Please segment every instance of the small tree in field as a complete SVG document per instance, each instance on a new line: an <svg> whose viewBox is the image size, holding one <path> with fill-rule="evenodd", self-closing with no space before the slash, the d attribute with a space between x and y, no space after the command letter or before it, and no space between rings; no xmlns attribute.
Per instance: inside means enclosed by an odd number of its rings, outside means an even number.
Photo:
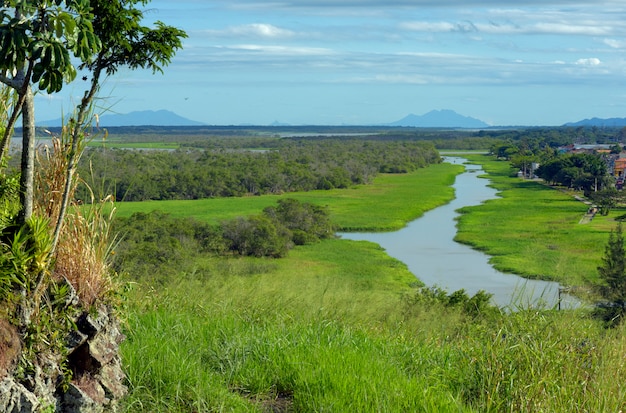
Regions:
<svg viewBox="0 0 626 413"><path fill-rule="evenodd" d="M621 223L618 224L615 230L611 231L608 242L605 248L605 254L602 260L602 264L598 268L598 273L601 279L601 283L598 288L599 295L605 300L604 304L600 306L600 311L605 320L614 322L620 319L626 311L626 253Z"/></svg>

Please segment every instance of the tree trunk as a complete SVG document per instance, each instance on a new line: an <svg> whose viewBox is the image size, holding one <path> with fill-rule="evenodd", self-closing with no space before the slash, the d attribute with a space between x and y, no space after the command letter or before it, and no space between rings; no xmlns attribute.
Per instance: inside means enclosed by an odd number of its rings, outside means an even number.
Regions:
<svg viewBox="0 0 626 413"><path fill-rule="evenodd" d="M23 128L22 151L21 166L20 189L20 199L22 208L18 218L18 223L23 224L31 217L33 210L34 187L35 129L34 98L30 85L25 89L24 102L22 109L22 124Z"/></svg>

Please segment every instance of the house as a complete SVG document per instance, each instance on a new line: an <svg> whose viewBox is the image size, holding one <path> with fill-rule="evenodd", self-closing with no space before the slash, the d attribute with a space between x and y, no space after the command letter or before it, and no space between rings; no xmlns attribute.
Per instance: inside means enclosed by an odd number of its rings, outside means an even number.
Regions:
<svg viewBox="0 0 626 413"><path fill-rule="evenodd" d="M613 176L618 177L623 177L625 176L626 164L626 158L618 157L620 158L615 159L613 167Z"/></svg>

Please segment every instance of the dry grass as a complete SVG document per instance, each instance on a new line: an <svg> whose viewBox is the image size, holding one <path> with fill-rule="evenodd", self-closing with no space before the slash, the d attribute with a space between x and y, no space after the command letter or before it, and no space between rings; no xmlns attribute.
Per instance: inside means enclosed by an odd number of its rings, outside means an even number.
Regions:
<svg viewBox="0 0 626 413"><path fill-rule="evenodd" d="M91 208L78 208L75 203L71 204L64 219L62 229L55 252L55 262L52 276L56 279L66 278L75 289L83 305L90 306L111 291L112 286L111 273L107 261L110 251L111 225L115 211L110 197L95 203L92 195ZM57 222L61 208L63 191L66 178L70 146L62 137L52 139L52 147L42 147L38 152L38 161L41 171L37 178L36 189L35 211L49 218L52 226ZM69 195L71 200L80 180L75 178ZM51 234L55 228L50 228Z"/></svg>

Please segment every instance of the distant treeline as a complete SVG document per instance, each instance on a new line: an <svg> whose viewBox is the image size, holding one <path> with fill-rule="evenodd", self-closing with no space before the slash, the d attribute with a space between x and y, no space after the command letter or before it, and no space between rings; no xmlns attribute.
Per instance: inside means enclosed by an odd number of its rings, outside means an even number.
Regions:
<svg viewBox="0 0 626 413"><path fill-rule="evenodd" d="M574 143L612 143L626 140L626 128L543 127L519 129L447 130L408 128L318 126L312 127L248 127L240 126L156 127L112 127L107 141L131 143L179 143L180 150L173 151L149 150L89 149L81 161L80 174L98 192L113 193L117 200L130 201L242 196L349 187L356 184L367 184L379 173L398 173L409 172L440 160L437 149L467 150L491 148L494 152L507 154L535 153ZM78 199L89 199L88 191L84 188L77 193Z"/></svg>
<svg viewBox="0 0 626 413"><path fill-rule="evenodd" d="M248 139L248 148L181 149L176 151L146 150L91 149L82 157L79 169L80 176L94 189L114 194L117 200L129 201L191 199L284 193L320 189L346 188L358 184L368 184L379 173L407 173L440 161L439 155L432 142L404 141L386 141L355 139L272 139L271 148L268 142L261 146L257 146L260 142ZM89 195L83 187L77 194L78 199L89 199Z"/></svg>

